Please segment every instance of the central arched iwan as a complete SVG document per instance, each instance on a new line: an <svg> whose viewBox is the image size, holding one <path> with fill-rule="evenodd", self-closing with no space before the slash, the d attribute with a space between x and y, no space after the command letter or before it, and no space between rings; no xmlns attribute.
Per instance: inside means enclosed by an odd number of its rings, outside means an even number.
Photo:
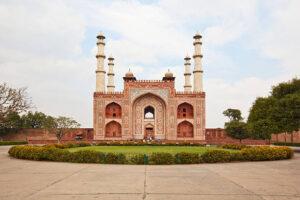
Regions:
<svg viewBox="0 0 300 200"><path fill-rule="evenodd" d="M133 133L136 135L140 135L142 139L143 138L144 132L144 126L147 120L154 120L155 127L154 128L154 133L160 135L165 135L166 123L165 115L166 111L166 105L163 99L158 96L151 93L147 93L137 98L133 103L133 108L132 106L133 114ZM153 117L149 115L149 117L144 115L146 114L149 113L153 114Z"/></svg>

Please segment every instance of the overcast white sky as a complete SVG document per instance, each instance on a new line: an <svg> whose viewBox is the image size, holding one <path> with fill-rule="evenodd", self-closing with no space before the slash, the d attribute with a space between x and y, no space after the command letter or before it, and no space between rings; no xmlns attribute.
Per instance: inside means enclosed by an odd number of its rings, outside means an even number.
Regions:
<svg viewBox="0 0 300 200"><path fill-rule="evenodd" d="M206 104L207 128L223 127L226 119L221 113L229 107L241 109L243 116L247 117L249 109L256 97L268 95L272 86L300 75L300 1L296 0L191 0L123 1L51 0L47 1L35 0L0 0L0 82L6 82L12 87L27 87L37 110L53 116L69 116L81 123L83 127L92 127L92 101L95 88L96 50L96 35L101 31L106 37L105 53L108 57L111 53L115 58L116 90L120 91L123 87L122 77L130 66L137 79L161 79L168 68L176 75L176 90L183 90L184 78L184 56L193 54L193 36L198 30L203 36L203 49L204 89L207 95Z"/></svg>

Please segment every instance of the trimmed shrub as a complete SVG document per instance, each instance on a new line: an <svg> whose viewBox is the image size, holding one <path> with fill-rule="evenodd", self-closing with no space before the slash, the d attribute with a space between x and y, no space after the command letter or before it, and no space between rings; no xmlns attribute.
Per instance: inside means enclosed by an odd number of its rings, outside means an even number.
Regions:
<svg viewBox="0 0 300 200"><path fill-rule="evenodd" d="M241 153L244 160L253 161L257 161L274 160L289 159L293 157L294 153L294 152L291 148L287 147L278 147L260 146L256 146L258 147L246 148L241 150Z"/></svg>
<svg viewBox="0 0 300 200"><path fill-rule="evenodd" d="M72 153L71 160L71 162L78 163L101 163L102 161L103 156L102 155L103 153L92 150L82 150Z"/></svg>
<svg viewBox="0 0 300 200"><path fill-rule="evenodd" d="M121 143L117 141L116 142L112 142L111 141L110 146L121 146Z"/></svg>
<svg viewBox="0 0 300 200"><path fill-rule="evenodd" d="M231 161L240 161L244 160L244 159L240 151L235 151L237 152L231 152Z"/></svg>
<svg viewBox="0 0 300 200"><path fill-rule="evenodd" d="M57 148L56 144L57 146L57 144L52 143L48 143L48 144L43 145L43 147L48 148Z"/></svg>
<svg viewBox="0 0 300 200"><path fill-rule="evenodd" d="M28 142L24 141L0 141L0 146L11 145L17 145L28 144Z"/></svg>
<svg viewBox="0 0 300 200"><path fill-rule="evenodd" d="M186 144L186 142L181 142L177 143L177 146L185 146Z"/></svg>
<svg viewBox="0 0 300 200"><path fill-rule="evenodd" d="M74 144L76 148L77 147L84 147L91 146L91 144L86 142L79 142Z"/></svg>
<svg viewBox="0 0 300 200"><path fill-rule="evenodd" d="M145 142L139 141L137 144L137 146L142 146L149 145Z"/></svg>
<svg viewBox="0 0 300 200"><path fill-rule="evenodd" d="M62 161L69 162L71 157L71 153L67 151L61 150L63 149L53 148L48 148L32 146L14 146L16 147L10 149L9 151L9 155L13 157L21 159L38 160L60 161Z"/></svg>
<svg viewBox="0 0 300 200"><path fill-rule="evenodd" d="M116 153L106 153L105 156L105 163L108 164L120 164L121 162L121 156L124 156L124 154Z"/></svg>
<svg viewBox="0 0 300 200"><path fill-rule="evenodd" d="M99 146L107 146L107 143L105 142L100 142L96 145Z"/></svg>
<svg viewBox="0 0 300 200"><path fill-rule="evenodd" d="M172 143L168 142L169 143L165 143L165 146L176 146L176 143Z"/></svg>
<svg viewBox="0 0 300 200"><path fill-rule="evenodd" d="M194 153L180 152L181 153L177 153L175 156L176 159L175 162L177 161L177 164L194 164L199 163L201 162L201 158L199 154L198 153Z"/></svg>
<svg viewBox="0 0 300 200"><path fill-rule="evenodd" d="M283 146L293 146L300 147L300 143L291 143L279 142L275 142L274 145Z"/></svg>
<svg viewBox="0 0 300 200"><path fill-rule="evenodd" d="M227 149L235 149L240 150L244 148L247 148L247 146L243 144L222 144L221 147Z"/></svg>
<svg viewBox="0 0 300 200"><path fill-rule="evenodd" d="M175 155L175 156L169 153L161 152L152 153L146 156L145 164L183 164L206 163L237 161L241 161L245 160L252 161L275 160L288 159L293 157L294 151L289 147L280 147L259 146L255 147L242 149L241 151L231 152L227 150L208 150L201 155L197 153L192 153L182 152ZM82 150L72 153L66 150L60 149L68 145L48 144L42 147L26 145L24 146L17 145L10 148L8 152L10 156L21 159L54 161L84 163L97 163L120 164L128 163L131 164L144 164L144 155L139 153L135 154L109 153L103 153L92 150Z"/></svg>
<svg viewBox="0 0 300 200"><path fill-rule="evenodd" d="M192 143L189 145L193 146L204 147L205 145L201 143Z"/></svg>
<svg viewBox="0 0 300 200"><path fill-rule="evenodd" d="M124 142L123 145L126 146L135 146L135 142Z"/></svg>
<svg viewBox="0 0 300 200"><path fill-rule="evenodd" d="M71 143L59 143L61 144L57 144L56 147L57 148L65 149L66 148L72 148L77 147L75 144Z"/></svg>
<svg viewBox="0 0 300 200"><path fill-rule="evenodd" d="M130 154L127 156L128 162L129 160L130 164L137 164L139 165L144 164L144 154L137 153L139 154Z"/></svg>
<svg viewBox="0 0 300 200"><path fill-rule="evenodd" d="M204 162L210 163L223 162L227 162L231 160L231 153L229 151L223 150L208 150L202 154L201 157Z"/></svg>
<svg viewBox="0 0 300 200"><path fill-rule="evenodd" d="M149 164L159 164L157 165L166 164L173 164L174 162L174 156L172 154L163 152L156 152L149 155Z"/></svg>
<svg viewBox="0 0 300 200"><path fill-rule="evenodd" d="M154 141L150 143L152 144L150 145L155 146L161 146L161 143L155 142Z"/></svg>

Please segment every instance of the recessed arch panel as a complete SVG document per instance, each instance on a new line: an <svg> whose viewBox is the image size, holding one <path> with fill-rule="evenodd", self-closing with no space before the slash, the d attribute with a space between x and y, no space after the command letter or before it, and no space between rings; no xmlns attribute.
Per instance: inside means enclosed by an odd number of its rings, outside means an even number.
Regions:
<svg viewBox="0 0 300 200"><path fill-rule="evenodd" d="M177 137L184 138L192 138L194 135L194 131L193 126L190 122L186 121L182 121L184 122L179 123L177 127Z"/></svg>
<svg viewBox="0 0 300 200"><path fill-rule="evenodd" d="M112 121L108 123L105 127L105 137L122 137L122 129L120 123L119 123L115 121Z"/></svg>
<svg viewBox="0 0 300 200"><path fill-rule="evenodd" d="M121 106L118 104L114 102L111 103L106 106L106 110L105 114L106 118L115 118L120 119L122 117L122 113Z"/></svg>
<svg viewBox="0 0 300 200"><path fill-rule="evenodd" d="M179 105L177 109L177 117L178 119L182 119L185 118L190 119L194 118L193 106L191 104L185 103L183 103Z"/></svg>

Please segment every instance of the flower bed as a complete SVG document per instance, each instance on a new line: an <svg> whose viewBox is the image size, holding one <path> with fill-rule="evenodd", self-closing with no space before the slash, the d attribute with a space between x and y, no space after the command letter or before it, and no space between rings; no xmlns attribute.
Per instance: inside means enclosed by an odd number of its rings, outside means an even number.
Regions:
<svg viewBox="0 0 300 200"><path fill-rule="evenodd" d="M110 152L104 153L91 150L82 150L75 152L70 152L62 148L70 148L71 144L53 144L49 145L44 145L43 147L33 146L17 146L11 147L8 153L10 156L21 159L55 161L63 162L86 163L118 164L186 164L209 163L239 161L257 161L291 159L295 153L290 147L273 147L265 146L259 147L245 148L240 151L234 152L230 152L227 150L208 150L202 154L182 152L174 155L170 153L162 152L157 152L149 154L133 153L116 153ZM73 145L88 145L82 143L72 144Z"/></svg>

